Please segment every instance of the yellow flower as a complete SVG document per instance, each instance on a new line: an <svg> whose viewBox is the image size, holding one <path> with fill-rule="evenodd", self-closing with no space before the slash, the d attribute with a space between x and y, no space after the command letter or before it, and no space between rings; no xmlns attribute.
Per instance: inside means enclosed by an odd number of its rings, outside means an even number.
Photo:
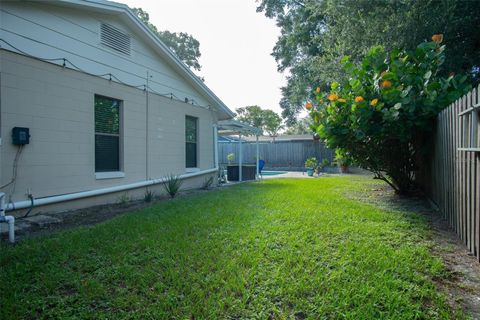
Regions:
<svg viewBox="0 0 480 320"><path fill-rule="evenodd" d="M355 98L355 102L358 103L362 103L360 102L364 101L364 98L362 96L358 96L356 97Z"/></svg>
<svg viewBox="0 0 480 320"><path fill-rule="evenodd" d="M318 95L321 91L321 88L319 87L316 88L316 92Z"/></svg>
<svg viewBox="0 0 480 320"><path fill-rule="evenodd" d="M433 39L431 40L437 43L441 43L443 40L443 34L434 34L431 39Z"/></svg>
<svg viewBox="0 0 480 320"><path fill-rule="evenodd" d="M379 100L376 98L372 100L371 99L370 105L372 106L376 106L377 105Z"/></svg>
<svg viewBox="0 0 480 320"><path fill-rule="evenodd" d="M338 102L345 103L346 101L346 99L340 98L339 97Z"/></svg>
<svg viewBox="0 0 480 320"><path fill-rule="evenodd" d="M330 94L328 97L328 100L333 101L337 100L339 98L337 94L333 93L334 94Z"/></svg>
<svg viewBox="0 0 480 320"><path fill-rule="evenodd" d="M384 80L381 84L380 86L383 88L390 88L392 86L392 82L388 80Z"/></svg>
<svg viewBox="0 0 480 320"><path fill-rule="evenodd" d="M306 109L308 110L312 109L313 106L311 102L307 102L305 106Z"/></svg>

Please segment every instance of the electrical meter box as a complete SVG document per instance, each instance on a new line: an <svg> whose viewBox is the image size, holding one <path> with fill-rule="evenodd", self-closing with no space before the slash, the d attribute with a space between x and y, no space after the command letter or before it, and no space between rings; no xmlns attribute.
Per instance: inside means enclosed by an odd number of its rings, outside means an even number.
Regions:
<svg viewBox="0 0 480 320"><path fill-rule="evenodd" d="M15 145L22 145L29 144L29 140L30 136L29 132L29 128L19 127L14 127L12 130L12 143Z"/></svg>

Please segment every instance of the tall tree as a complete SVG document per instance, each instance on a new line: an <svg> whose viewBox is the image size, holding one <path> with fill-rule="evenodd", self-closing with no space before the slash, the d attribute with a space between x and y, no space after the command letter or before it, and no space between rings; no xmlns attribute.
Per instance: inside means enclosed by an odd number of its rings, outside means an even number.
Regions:
<svg viewBox="0 0 480 320"><path fill-rule="evenodd" d="M256 105L248 106L236 109L237 114L236 119L242 122L249 124L254 127L261 129L263 133L265 131L269 135L274 138L278 135L278 133L283 127L282 122L282 118L275 112L271 110L267 109L263 109Z"/></svg>
<svg viewBox="0 0 480 320"><path fill-rule="evenodd" d="M282 118L275 112L271 110L263 110L264 123L263 126L264 131L266 131L269 136L272 137L274 142L275 142L275 137L279 136L278 135L278 133L283 127L282 122Z"/></svg>
<svg viewBox="0 0 480 320"><path fill-rule="evenodd" d="M254 106L248 106L236 109L237 115L237 120L249 124L254 127L261 129L263 129L264 120L263 116L263 112L264 110L260 107L256 105L252 105Z"/></svg>
<svg viewBox="0 0 480 320"><path fill-rule="evenodd" d="M419 42L430 38L432 34L441 33L445 35L444 41L447 46L444 73L470 73L470 82L478 81L479 75L480 47L480 32L474 27L480 25L480 1L440 0L409 0L387 1L355 0L262 0L256 10L276 20L282 32L272 52L277 62L279 71L288 71L287 84L282 90L283 97L280 103L283 110L282 114L290 125L296 121L296 115L307 99L313 99L313 88L319 86L323 89L327 89L329 84L335 80L340 80L345 77L339 60L347 54L354 63L358 63L373 45L382 45L387 51L395 47L413 50Z"/></svg>
<svg viewBox="0 0 480 320"><path fill-rule="evenodd" d="M141 8L133 8L132 10L140 20L168 46L186 65L198 71L202 70L199 61L201 55L199 47L200 45L199 41L187 33L181 32L179 33L167 31L159 31L156 26L151 23L149 19L149 14Z"/></svg>

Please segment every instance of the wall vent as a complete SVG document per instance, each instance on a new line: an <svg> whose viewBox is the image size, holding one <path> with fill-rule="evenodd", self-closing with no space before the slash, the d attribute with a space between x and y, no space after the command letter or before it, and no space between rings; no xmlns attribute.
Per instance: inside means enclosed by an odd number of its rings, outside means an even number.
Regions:
<svg viewBox="0 0 480 320"><path fill-rule="evenodd" d="M129 35L110 25L101 22L101 42L102 44L111 48L126 55L130 55L131 45L131 39Z"/></svg>

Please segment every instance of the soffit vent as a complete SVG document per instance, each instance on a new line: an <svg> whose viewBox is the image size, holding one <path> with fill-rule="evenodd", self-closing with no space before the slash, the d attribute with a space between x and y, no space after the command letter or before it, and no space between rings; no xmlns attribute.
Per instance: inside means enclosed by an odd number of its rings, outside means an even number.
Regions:
<svg viewBox="0 0 480 320"><path fill-rule="evenodd" d="M101 42L102 44L111 48L126 55L130 55L131 45L131 39L129 35L125 33L110 25L101 22Z"/></svg>

